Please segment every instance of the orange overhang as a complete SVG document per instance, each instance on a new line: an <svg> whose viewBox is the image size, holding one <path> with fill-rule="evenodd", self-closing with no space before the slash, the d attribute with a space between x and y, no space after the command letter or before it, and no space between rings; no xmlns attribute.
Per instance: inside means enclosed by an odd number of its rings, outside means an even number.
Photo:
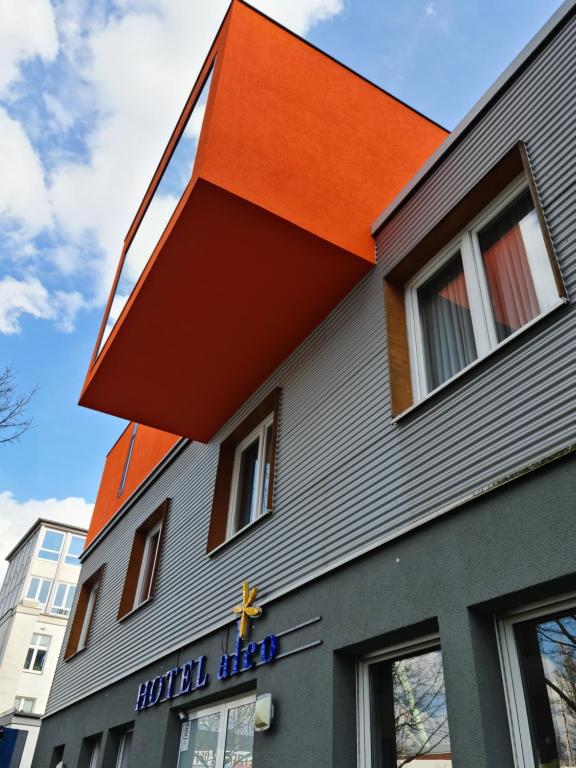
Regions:
<svg viewBox="0 0 576 768"><path fill-rule="evenodd" d="M233 1L128 235L80 403L92 408L200 441L207 441L270 374L361 279L375 262L370 224L447 135L443 129L242 2ZM124 258L209 73L213 72L191 179L106 341L98 353Z"/></svg>

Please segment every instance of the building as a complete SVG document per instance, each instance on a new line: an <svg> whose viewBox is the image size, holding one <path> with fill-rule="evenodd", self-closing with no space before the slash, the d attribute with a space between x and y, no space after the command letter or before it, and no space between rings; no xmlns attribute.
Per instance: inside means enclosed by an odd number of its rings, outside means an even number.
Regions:
<svg viewBox="0 0 576 768"><path fill-rule="evenodd" d="M79 556L84 547L87 530L39 518L7 556L9 564L0 592L0 726L25 732L26 736L19 739L19 747L23 746L21 761L9 763L10 768L29 768L40 729L40 718L44 714L57 662L62 645L80 571Z"/></svg>
<svg viewBox="0 0 576 768"><path fill-rule="evenodd" d="M128 235L81 399L84 405L133 420L109 454L82 563L81 587L39 741L33 768L151 766L167 768L391 768L566 768L576 765L576 536L574 518L576 411L574 406L576 261L574 111L576 84L576 2L566 2L451 135L241 2L234 0ZM175 164L184 155L193 175L157 229L152 231ZM185 127L204 113L197 146Z"/></svg>

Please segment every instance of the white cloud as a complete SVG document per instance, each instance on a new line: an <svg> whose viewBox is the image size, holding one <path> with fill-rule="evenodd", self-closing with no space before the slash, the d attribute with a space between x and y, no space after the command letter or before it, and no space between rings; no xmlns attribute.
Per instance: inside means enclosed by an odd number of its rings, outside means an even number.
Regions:
<svg viewBox="0 0 576 768"><path fill-rule="evenodd" d="M3 580L7 566L4 559L14 546L38 518L43 518L53 521L87 528L89 524L94 505L79 497L70 497L62 499L51 498L40 500L32 499L25 501L18 501L10 491L0 492L0 584Z"/></svg>
<svg viewBox="0 0 576 768"><path fill-rule="evenodd" d="M70 292L56 291L51 294L44 286L37 277L30 276L20 280L7 275L0 282L0 333L10 335L19 333L21 329L20 320L22 315L28 314L37 319L45 319L54 321L57 327L64 332L71 332L74 327L74 322L77 312L85 306L85 300L79 292L74 291Z"/></svg>
<svg viewBox="0 0 576 768"><path fill-rule="evenodd" d="M426 5L425 10L425 14L428 16L437 16L437 10L435 5L434 2L430 2Z"/></svg>
<svg viewBox="0 0 576 768"><path fill-rule="evenodd" d="M1 0L0 5L0 92L20 76L19 66L23 61L37 57L49 62L54 60L58 52L58 39L53 8L49 0Z"/></svg>

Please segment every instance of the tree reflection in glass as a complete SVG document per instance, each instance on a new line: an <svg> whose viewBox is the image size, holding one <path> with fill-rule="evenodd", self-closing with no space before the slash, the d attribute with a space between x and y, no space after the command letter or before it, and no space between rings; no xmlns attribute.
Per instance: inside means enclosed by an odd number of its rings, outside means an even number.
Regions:
<svg viewBox="0 0 576 768"><path fill-rule="evenodd" d="M251 703L234 708L229 711L225 746L224 768L252 768L253 762L254 711L254 704Z"/></svg>
<svg viewBox="0 0 576 768"><path fill-rule="evenodd" d="M452 764L441 653L438 649L401 659L384 661L370 666L371 729L371 768L401 768L409 764L413 768L451 768Z"/></svg>
<svg viewBox="0 0 576 768"><path fill-rule="evenodd" d="M515 629L531 728L535 764L540 768L574 768L576 764L576 611L520 624Z"/></svg>
<svg viewBox="0 0 576 768"><path fill-rule="evenodd" d="M189 740L187 749L180 752L179 768L216 768L219 735L220 713L199 717L189 721Z"/></svg>

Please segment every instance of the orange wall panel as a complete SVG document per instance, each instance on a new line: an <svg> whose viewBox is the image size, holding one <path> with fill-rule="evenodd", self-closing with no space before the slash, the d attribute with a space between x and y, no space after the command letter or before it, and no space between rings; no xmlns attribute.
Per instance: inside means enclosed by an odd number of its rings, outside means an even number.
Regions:
<svg viewBox="0 0 576 768"><path fill-rule="evenodd" d="M94 539L131 495L180 438L178 436L142 425L138 427L124 487L122 494L118 494L131 439L133 424L130 423L108 454L105 465L87 537L87 545Z"/></svg>

